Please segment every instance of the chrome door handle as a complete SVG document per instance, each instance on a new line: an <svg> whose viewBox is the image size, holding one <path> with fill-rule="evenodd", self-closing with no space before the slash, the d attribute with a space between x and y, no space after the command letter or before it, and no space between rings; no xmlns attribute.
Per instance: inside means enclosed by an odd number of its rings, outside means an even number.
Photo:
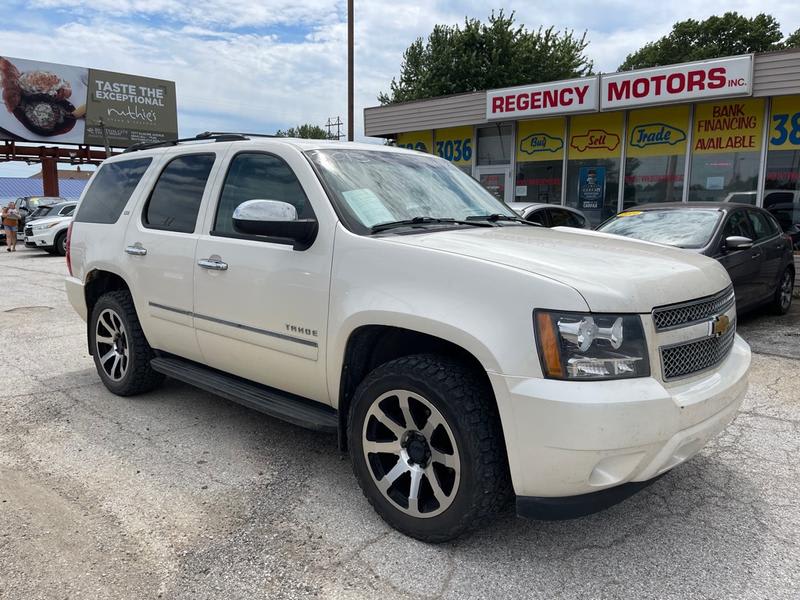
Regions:
<svg viewBox="0 0 800 600"><path fill-rule="evenodd" d="M198 265L202 268L212 270L227 270L228 264L224 262L217 257L210 257L206 259L202 259L198 261Z"/></svg>
<svg viewBox="0 0 800 600"><path fill-rule="evenodd" d="M147 250L139 244L134 244L125 248L125 252L130 255L139 256L143 256L147 254Z"/></svg>

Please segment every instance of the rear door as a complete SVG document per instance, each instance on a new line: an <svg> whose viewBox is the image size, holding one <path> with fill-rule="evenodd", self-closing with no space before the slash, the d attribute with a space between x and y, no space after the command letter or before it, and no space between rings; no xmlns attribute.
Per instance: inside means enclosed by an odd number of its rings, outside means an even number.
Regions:
<svg viewBox="0 0 800 600"><path fill-rule="evenodd" d="M758 286L757 282L762 260L762 252L756 248L733 250L725 249L725 239L730 236L739 236L753 239L754 234L745 209L739 209L729 213L723 226L720 251L717 257L729 273L734 287L737 303L737 307L741 308L752 304L758 299Z"/></svg>
<svg viewBox="0 0 800 600"><path fill-rule="evenodd" d="M197 361L202 359L193 326L193 284L195 248L198 239L197 228L198 217L217 158L216 152L206 150L201 152L174 154L165 161L151 190L129 223L123 248L126 272L130 274L131 289L144 331L150 344L155 348Z"/></svg>
<svg viewBox="0 0 800 600"><path fill-rule="evenodd" d="M756 280L756 288L754 292L757 298L762 301L768 299L774 292L781 274L784 255L787 249L787 245L775 223L762 212L749 208L747 212L754 234L754 250L761 253L761 267Z"/></svg>
<svg viewBox="0 0 800 600"><path fill-rule="evenodd" d="M333 224L320 222L319 232L313 244L305 250L295 250L291 245L265 237L238 233L233 226L232 216L235 208L245 201L257 199L282 201L294 205L299 219L316 218L327 198L305 158L297 152L284 147L272 152L245 150L231 155L220 190L207 210L206 223L195 252L195 328L205 364L241 377L322 402L329 402L325 374L324 352L326 335L330 276L333 252ZM318 202L316 212L311 201Z"/></svg>

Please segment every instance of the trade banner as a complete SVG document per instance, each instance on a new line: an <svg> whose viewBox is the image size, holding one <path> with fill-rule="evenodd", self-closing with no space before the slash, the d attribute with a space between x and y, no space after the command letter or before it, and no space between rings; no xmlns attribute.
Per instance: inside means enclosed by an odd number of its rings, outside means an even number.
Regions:
<svg viewBox="0 0 800 600"><path fill-rule="evenodd" d="M621 154L621 147L623 123L623 112L611 112L597 114L576 116L571 119L570 128L570 144L568 156L571 160L618 158Z"/></svg>
<svg viewBox="0 0 800 600"><path fill-rule="evenodd" d="M626 155L634 157L685 155L687 144L687 133L689 129L689 105L674 106L644 109L630 111L628 115L628 126Z"/></svg>
<svg viewBox="0 0 800 600"><path fill-rule="evenodd" d="M425 130L421 131L415 131L399 133L397 137L397 146L400 147L427 153L433 153L433 132L430 130Z"/></svg>
<svg viewBox="0 0 800 600"><path fill-rule="evenodd" d="M562 161L564 154L564 138L565 118L560 118L523 121L518 122L517 137L517 150L516 157L518 162L553 161Z"/></svg>
<svg viewBox="0 0 800 600"><path fill-rule="evenodd" d="M800 95L775 97L772 100L770 119L769 144L769 150L795 150L800 149Z"/></svg>
<svg viewBox="0 0 800 600"><path fill-rule="evenodd" d="M693 154L707 154L739 152L760 152L763 132L764 99L747 99L742 100L697 104L695 108L693 139Z"/></svg>
<svg viewBox="0 0 800 600"><path fill-rule="evenodd" d="M462 126L435 130L434 135L434 153L458 166L469 166L472 164L473 146L473 126Z"/></svg>

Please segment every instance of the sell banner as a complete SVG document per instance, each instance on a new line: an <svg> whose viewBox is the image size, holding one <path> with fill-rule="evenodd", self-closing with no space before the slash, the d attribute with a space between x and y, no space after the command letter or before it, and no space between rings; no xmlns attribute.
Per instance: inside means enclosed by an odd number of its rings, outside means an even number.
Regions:
<svg viewBox="0 0 800 600"><path fill-rule="evenodd" d="M560 118L545 119L519 122L517 132L517 162L554 161L562 161L564 154L564 136L565 118Z"/></svg>
<svg viewBox="0 0 800 600"><path fill-rule="evenodd" d="M428 153L433 153L433 132L430 130L424 130L422 131L415 131L402 133L398 134L396 146Z"/></svg>
<svg viewBox="0 0 800 600"><path fill-rule="evenodd" d="M636 110L629 112L628 119L627 147L626 152L628 156L637 157L685 155L687 143L687 133L689 129L689 107L685 105Z"/></svg>
<svg viewBox="0 0 800 600"><path fill-rule="evenodd" d="M570 145L568 154L569 160L617 158L621 156L621 149L623 122L623 112L611 112L597 114L576 116L571 119L570 134Z"/></svg>
<svg viewBox="0 0 800 600"><path fill-rule="evenodd" d="M463 126L436 130L434 134L434 153L458 166L470 166L472 163L473 147L473 130L472 126Z"/></svg>
<svg viewBox="0 0 800 600"><path fill-rule="evenodd" d="M777 97L773 98L770 117L769 150L793 150L800 149L800 95Z"/></svg>
<svg viewBox="0 0 800 600"><path fill-rule="evenodd" d="M693 139L693 153L698 154L713 154L737 152L760 152L763 131L764 99L749 99L735 101L707 103L696 105Z"/></svg>

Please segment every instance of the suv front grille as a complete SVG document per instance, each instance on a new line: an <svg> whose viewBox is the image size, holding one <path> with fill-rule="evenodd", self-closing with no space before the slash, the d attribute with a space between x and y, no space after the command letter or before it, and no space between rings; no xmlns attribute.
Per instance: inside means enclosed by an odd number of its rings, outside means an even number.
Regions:
<svg viewBox="0 0 800 600"><path fill-rule="evenodd" d="M701 321L712 318L717 315L725 313L735 302L733 287L729 287L714 295L687 302L659 307L653 309L653 317L655 325L657 331L661 331L689 325Z"/></svg>
<svg viewBox="0 0 800 600"><path fill-rule="evenodd" d="M731 325L725 333L717 337L710 337L669 347L664 347L660 349L664 380L668 380L693 374L712 368L722 362L726 358L732 347L735 335L736 323L734 319Z"/></svg>
<svg viewBox="0 0 800 600"><path fill-rule="evenodd" d="M33 231L31 226L26 226L24 229L24 234L27 236L31 236L33 235Z"/></svg>

